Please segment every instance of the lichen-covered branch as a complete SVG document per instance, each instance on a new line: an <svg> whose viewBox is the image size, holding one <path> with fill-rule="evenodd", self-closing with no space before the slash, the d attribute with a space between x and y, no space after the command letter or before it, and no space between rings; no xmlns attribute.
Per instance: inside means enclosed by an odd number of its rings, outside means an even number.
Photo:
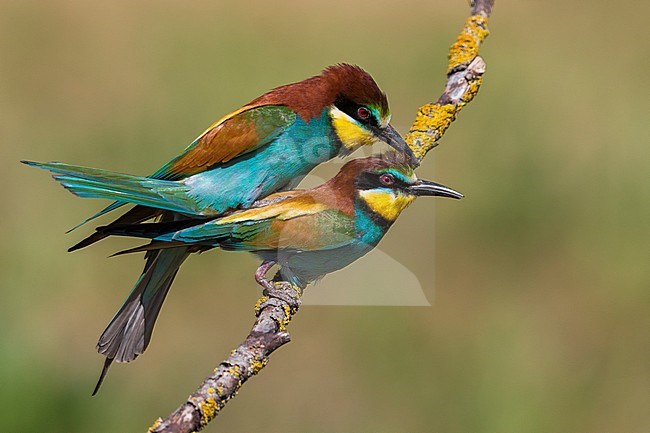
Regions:
<svg viewBox="0 0 650 433"><path fill-rule="evenodd" d="M302 289L285 282L275 281L273 292L266 292L256 305L255 310L257 318L248 336L214 371L188 399L166 419L157 419L148 431L152 433L187 433L201 430L216 416L229 400L233 398L244 383L266 365L272 352L291 340L286 327L299 308ZM488 35L487 20L495 0L474 0L472 4L472 12L456 41L450 48L447 83L444 91L437 101L420 107L410 131L405 139L420 161L435 146L464 105L471 101L479 90L486 64L478 54L479 46Z"/></svg>
<svg viewBox="0 0 650 433"><path fill-rule="evenodd" d="M450 125L455 119L457 114L478 92L486 66L484 61L478 54L480 45L489 33L487 26L488 18L494 4L494 0L474 0L472 4L472 15L467 20L455 43L450 47L447 71L447 82L443 92L436 102L427 104L419 108L417 115L405 140L418 159L422 160L430 150L437 146L438 142Z"/></svg>
<svg viewBox="0 0 650 433"><path fill-rule="evenodd" d="M300 306L301 289L286 282L276 282L274 291L265 293L255 306L256 320L246 339L205 379L201 385L183 404L164 420L159 417L149 429L149 433L187 433L201 430L214 418L230 399L234 397L243 384L262 369L267 363L272 352L291 340L286 327Z"/></svg>

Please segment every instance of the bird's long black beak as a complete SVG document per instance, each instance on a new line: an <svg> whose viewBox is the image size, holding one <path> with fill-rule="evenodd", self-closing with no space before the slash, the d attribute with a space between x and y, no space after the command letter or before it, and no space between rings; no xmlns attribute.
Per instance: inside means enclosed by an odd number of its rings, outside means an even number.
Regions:
<svg viewBox="0 0 650 433"><path fill-rule="evenodd" d="M409 160L409 163L414 167L418 167L420 163L419 159L415 156L413 152L399 133L389 124L384 128L378 128L376 132L377 137L399 152L405 154Z"/></svg>
<svg viewBox="0 0 650 433"><path fill-rule="evenodd" d="M418 180L417 182L409 187L409 189L414 195L419 196L436 196L447 197L456 199L460 199L465 196L461 193L443 185L434 182L423 180Z"/></svg>

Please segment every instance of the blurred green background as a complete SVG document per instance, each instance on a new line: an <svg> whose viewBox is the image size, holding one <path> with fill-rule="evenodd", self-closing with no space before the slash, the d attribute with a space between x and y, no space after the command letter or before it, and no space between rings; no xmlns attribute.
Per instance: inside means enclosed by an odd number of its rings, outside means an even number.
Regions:
<svg viewBox="0 0 650 433"><path fill-rule="evenodd" d="M304 307L290 326L293 342L276 353L265 370L244 387L207 431L250 432L619 432L650 432L650 184L649 86L650 50L647 28L648 2L552 2L497 1L483 53L488 67L483 88L420 168L418 175L445 183L467 194L462 202L421 200L408 209L381 244L381 249L416 275L433 307ZM139 257L106 258L110 253L135 243L119 238L71 255L64 250L90 231L90 226L66 236L64 231L106 203L72 197L43 173L18 164L18 159L54 160L147 175L181 150L211 122L272 87L313 75L326 65L346 60L364 66L390 96L394 124L405 134L419 106L439 96L444 80L446 52L468 14L467 1L250 2L200 1L1 1L0 6L0 128L2 199L0 266L0 415L3 432L143 432L155 418L173 410L248 331L257 294L252 276L257 260L243 254L209 253L186 262L165 305L148 352L129 366L114 366L98 397L89 397L103 359L94 350L95 341L126 295L143 265ZM316 172L329 177L341 164L335 163Z"/></svg>

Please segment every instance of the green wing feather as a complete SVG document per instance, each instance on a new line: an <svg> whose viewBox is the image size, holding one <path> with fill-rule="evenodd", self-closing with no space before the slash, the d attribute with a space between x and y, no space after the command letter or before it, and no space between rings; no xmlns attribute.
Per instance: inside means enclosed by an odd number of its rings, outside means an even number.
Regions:
<svg viewBox="0 0 650 433"><path fill-rule="evenodd" d="M154 179L173 180L179 180L206 170L216 165L259 148L269 143L287 129L296 120L296 113L287 107L276 105L248 105L225 116L213 124L186 148L183 153L172 160L149 177ZM124 202L116 201L72 228L69 232L103 215L124 205ZM79 246L75 245L73 249L93 243L102 238L98 235L94 235L81 242Z"/></svg>
<svg viewBox="0 0 650 433"><path fill-rule="evenodd" d="M160 179L173 180L181 179L206 170L216 165L228 162L232 159L257 149L271 142L296 121L296 113L288 107L276 105L256 106L247 106L228 115L213 124L200 136L186 148L184 152L157 171L151 177Z"/></svg>

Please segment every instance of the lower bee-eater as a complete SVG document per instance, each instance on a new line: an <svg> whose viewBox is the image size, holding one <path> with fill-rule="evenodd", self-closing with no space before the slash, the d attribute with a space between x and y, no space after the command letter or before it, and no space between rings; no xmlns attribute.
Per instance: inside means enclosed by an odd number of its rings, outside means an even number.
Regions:
<svg viewBox="0 0 650 433"><path fill-rule="evenodd" d="M266 273L273 265L278 264L281 279L303 287L329 273L341 269L364 255L376 246L403 210L419 196L439 196L460 199L463 195L448 187L429 181L417 179L411 165L398 155L391 153L385 155L352 160L343 166L338 174L326 183L313 189L278 192L258 201L249 208L208 220L197 218L182 221L108 226L96 229L103 234L148 238L153 240L150 244L122 252L154 251L183 246L196 253L218 247L224 250L254 252L263 261L255 275L257 282L266 289L272 290L271 283L264 278ZM111 325L121 329L129 317L119 316L119 321ZM137 350L144 348L145 340L141 338L132 342ZM138 300L132 293L125 305ZM134 330L134 335L142 336L142 331ZM134 325L144 326L141 321Z"/></svg>
<svg viewBox="0 0 650 433"><path fill-rule="evenodd" d="M312 189L279 192L257 201L250 208L212 219L189 219L181 221L97 227L99 233L152 239L153 243L122 252L136 252L172 248L180 244L194 247L197 252L217 247L230 251L246 251L256 253L263 261L260 268L268 271L273 263L278 265L282 280L303 287L327 274L345 267L374 248L383 237L402 211L419 196L437 196L461 199L462 194L446 186L417 178L411 165L393 152L382 155L352 160L345 164L337 175L325 183ZM271 288L264 279L259 283L266 288Z"/></svg>
<svg viewBox="0 0 650 433"><path fill-rule="evenodd" d="M381 140L403 153L415 165L417 161L403 139L390 124L390 113L386 97L369 74L357 66L341 64L325 68L321 74L299 82L275 88L214 123L179 155L149 177L130 176L102 170L57 163L25 163L53 172L56 179L77 196L109 199L115 202L83 222L86 222L129 203L136 205L110 225L138 224L153 218L168 222L190 218L209 218L234 210L246 208L260 198L293 186L315 166L337 155L344 155L360 147ZM98 341L98 351L107 357L107 361L129 362L145 350L150 340L155 320L179 267L193 249L183 244L173 248L152 251L147 254L145 266L127 301L116 314ZM87 246L107 236L108 231L95 233L72 247L71 251Z"/></svg>

